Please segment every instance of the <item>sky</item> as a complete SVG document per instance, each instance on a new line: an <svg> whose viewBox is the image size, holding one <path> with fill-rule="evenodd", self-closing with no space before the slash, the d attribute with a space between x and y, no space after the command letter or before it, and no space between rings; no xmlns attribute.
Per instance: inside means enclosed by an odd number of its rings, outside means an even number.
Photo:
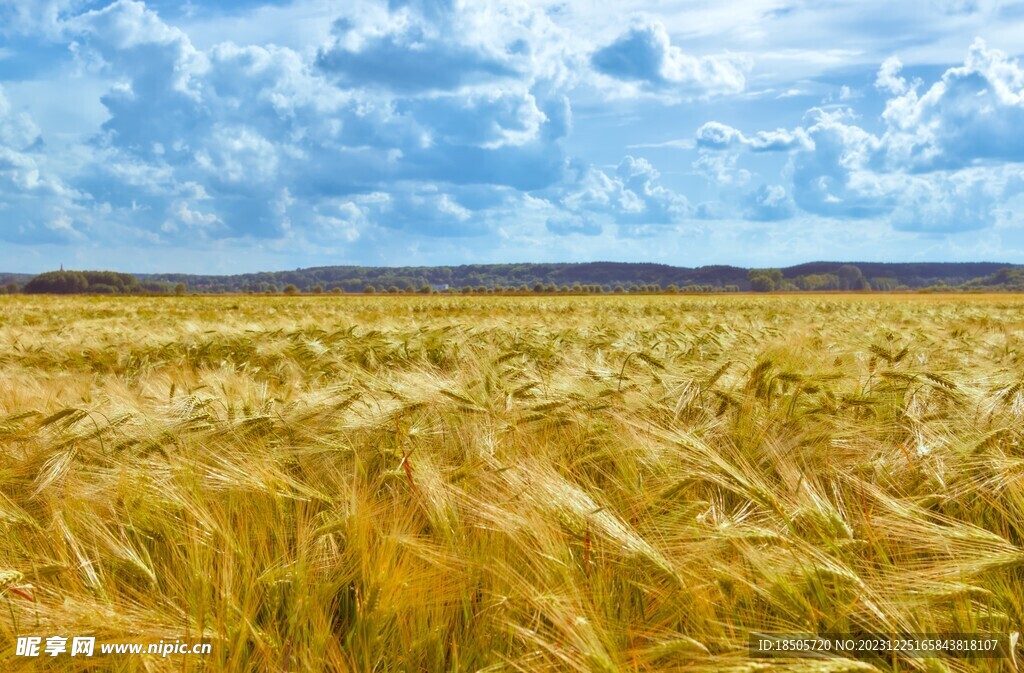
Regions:
<svg viewBox="0 0 1024 673"><path fill-rule="evenodd" d="M811 261L1024 261L1024 0L657 0L499 0L222 0L0 0L0 271L34 273L60 266L136 272L233 273L340 264L379 266L528 262L641 261L686 266L713 264L768 267Z"/></svg>

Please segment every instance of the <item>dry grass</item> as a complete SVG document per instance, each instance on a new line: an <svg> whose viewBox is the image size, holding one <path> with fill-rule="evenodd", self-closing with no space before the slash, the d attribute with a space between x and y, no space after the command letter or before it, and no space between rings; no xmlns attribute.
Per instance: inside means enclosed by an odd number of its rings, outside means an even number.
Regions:
<svg viewBox="0 0 1024 673"><path fill-rule="evenodd" d="M485 671L916 671L1011 670L1012 662L896 658L884 661L752 660L745 647L751 631L1023 631L1024 620L1024 300L1012 297L738 297L312 298L0 298L0 660L5 670ZM210 657L130 657L38 660L13 657L15 635L95 635L98 641L210 639Z"/></svg>

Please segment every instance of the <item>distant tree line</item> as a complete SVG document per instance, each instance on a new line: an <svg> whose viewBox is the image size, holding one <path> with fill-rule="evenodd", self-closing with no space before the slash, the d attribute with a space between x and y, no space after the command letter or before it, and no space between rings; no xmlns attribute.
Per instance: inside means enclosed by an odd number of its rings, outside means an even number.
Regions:
<svg viewBox="0 0 1024 673"><path fill-rule="evenodd" d="M288 285L294 285L297 292L312 292L318 285L323 292L366 293L371 286L374 292L420 292L428 285L433 292L462 291L466 288L523 292L534 292L538 284L548 292L565 288L600 288L601 292L614 293L619 286L626 294L633 288L677 288L680 292L723 291L731 286L743 291L786 291L909 290L943 286L958 286L972 280L990 276L1007 265L992 263L847 263L817 262L776 269L751 269L721 265L690 268L659 264L596 262L573 264L503 264L424 267L374 267L336 266L225 276L163 274L138 278L185 284L191 292L282 292Z"/></svg>
<svg viewBox="0 0 1024 673"><path fill-rule="evenodd" d="M871 283L866 279L858 265L844 264L838 267L835 273L820 273L801 275L786 279L781 269L751 269L747 275L751 290L757 292L786 291L865 291L873 289Z"/></svg>
<svg viewBox="0 0 1024 673"><path fill-rule="evenodd" d="M999 270L988 276L971 280L963 284L962 288L966 290L987 291L1003 290L1007 291L1024 292L1024 267L1007 267Z"/></svg>
<svg viewBox="0 0 1024 673"><path fill-rule="evenodd" d="M105 271L52 271L34 277L0 274L0 295L16 292L66 294L184 294L188 293L329 294L424 294L433 293L468 294L506 293L527 294L676 293L753 292L958 290L969 291L1024 290L1024 267L985 263L925 263L903 264L815 262L792 267L747 269L727 266L688 268L663 265L600 262L581 264L536 264L468 265L453 267L327 267L227 276L169 274L135 275Z"/></svg>
<svg viewBox="0 0 1024 673"><path fill-rule="evenodd" d="M30 280L22 290L27 294L134 294L143 292L141 286L135 277L129 274L106 271L67 271L61 270L39 274Z"/></svg>

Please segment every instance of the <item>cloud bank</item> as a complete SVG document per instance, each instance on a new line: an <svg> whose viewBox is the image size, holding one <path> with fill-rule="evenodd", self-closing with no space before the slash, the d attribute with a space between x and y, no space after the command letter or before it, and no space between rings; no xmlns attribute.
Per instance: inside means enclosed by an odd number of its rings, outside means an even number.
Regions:
<svg viewBox="0 0 1024 673"><path fill-rule="evenodd" d="M8 45L0 54L0 236L16 261L49 249L74 251L80 259L123 248L205 255L267 255L286 262L402 263L520 259L658 258L664 261L746 261L806 244L808 227L822 232L819 256L842 256L826 247L857 230L887 232L912 251L914 241L947 256L1024 249L1018 213L1024 181L1024 69L1017 58L969 35L946 61L893 51L879 53L868 67L856 50L759 48L756 32L712 38L714 27L626 8L603 23L574 4L360 1L347 8L312 0L262 7L241 7L219 18L227 33L213 40L198 18L137 0L20 2L0 0L0 31ZM289 17L317 38L276 41L246 38L273 28L255 17ZM763 25L801 25L810 9L763 15ZM943 14L953 22L983 16L983 7ZM796 60L814 77L778 74ZM967 236L1000 242L990 249L970 244Z"/></svg>

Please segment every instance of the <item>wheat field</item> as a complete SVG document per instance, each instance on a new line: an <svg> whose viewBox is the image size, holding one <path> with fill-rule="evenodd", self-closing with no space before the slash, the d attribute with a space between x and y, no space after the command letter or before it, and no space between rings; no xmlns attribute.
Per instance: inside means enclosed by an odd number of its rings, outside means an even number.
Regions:
<svg viewBox="0 0 1024 673"><path fill-rule="evenodd" d="M781 297L246 297L112 298L0 297L0 666L6 671L908 671L1016 671L1016 659L893 658L760 659L748 652L748 634L762 632L1021 632L1024 616L1024 299L1013 296L821 296ZM213 646L208 656L17 657L14 641L25 635L94 635L98 641L206 640Z"/></svg>

